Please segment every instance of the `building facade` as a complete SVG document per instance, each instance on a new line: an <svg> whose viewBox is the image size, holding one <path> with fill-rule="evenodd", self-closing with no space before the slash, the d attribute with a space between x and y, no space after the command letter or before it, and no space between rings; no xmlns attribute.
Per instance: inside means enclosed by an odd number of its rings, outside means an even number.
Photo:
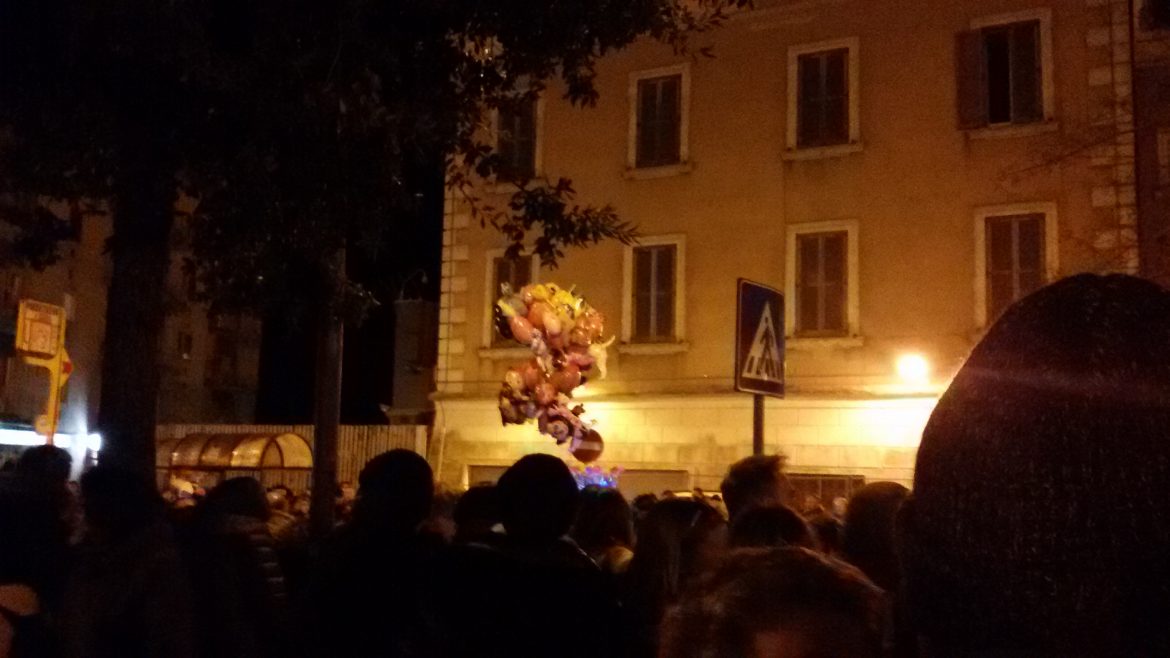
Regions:
<svg viewBox="0 0 1170 658"><path fill-rule="evenodd" d="M607 243L569 254L554 272L527 258L503 260L504 239L474 221L465 202L451 193L446 204L433 458L443 481L456 486L489 477L522 454L539 451L570 457L532 427L501 427L495 399L504 370L525 355L493 336L490 309L501 282L553 281L578 287L605 316L614 335L608 379L589 383L582 400L607 442L602 467L620 466L647 488L716 487L728 464L751 452L752 398L733 391L736 281L743 276L784 290L788 395L766 403L766 448L788 455L790 471L824 494L866 478L910 482L920 433L937 397L990 322L1011 302L1052 280L1079 272L1140 271L1130 48L1133 12L1125 0L913 0L875 4L849 0L771 0L739 14L704 40L716 57L679 56L659 44L640 43L600 62L597 106L574 109L554 86L530 109L492 120L501 152L537 175L571 177L583 203L612 203L642 234L636 246ZM485 182L482 194L507 193Z"/></svg>
<svg viewBox="0 0 1170 658"><path fill-rule="evenodd" d="M74 366L62 402L60 432L85 435L97 420L106 311L106 298L112 267L105 249L113 228L109 215L69 213L69 208L54 208L61 216L72 216L74 236L59 246L59 261L41 271L12 267L0 269L0 391L0 414L7 427L28 428L38 414L43 413L48 385L45 370L27 365L13 351L17 311L20 299L32 299L62 306L67 311L66 349ZM209 315L207 307L194 300L191 280L181 263L182 244L176 244L167 292L167 317L159 353L162 376L159 398L159 422L251 422L254 412L259 350L259 322L245 318ZM19 442L35 441L33 437L21 436Z"/></svg>

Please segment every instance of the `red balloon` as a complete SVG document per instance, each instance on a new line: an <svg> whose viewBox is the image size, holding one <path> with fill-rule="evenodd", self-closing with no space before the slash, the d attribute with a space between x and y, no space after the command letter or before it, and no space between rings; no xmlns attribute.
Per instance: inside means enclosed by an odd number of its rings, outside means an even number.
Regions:
<svg viewBox="0 0 1170 658"><path fill-rule="evenodd" d="M570 452L577 459L583 463L590 463L598 459L604 451L604 442L601 436L596 430L590 429L579 439L574 439L570 445Z"/></svg>
<svg viewBox="0 0 1170 658"><path fill-rule="evenodd" d="M537 386L544 378L543 372L536 360L532 360L520 367L524 385L525 390L534 390Z"/></svg>
<svg viewBox="0 0 1170 658"><path fill-rule="evenodd" d="M580 384L582 379L581 372L578 366L572 363L567 363L564 367L552 373L549 378L549 382L561 393L568 394Z"/></svg>
<svg viewBox="0 0 1170 658"><path fill-rule="evenodd" d="M514 316L509 319L509 327L515 340L525 345L531 344L534 333L534 328L527 318L519 316Z"/></svg>
<svg viewBox="0 0 1170 658"><path fill-rule="evenodd" d="M551 314L553 310L552 306L543 301L537 301L529 306L527 319L534 328L544 330L545 313Z"/></svg>

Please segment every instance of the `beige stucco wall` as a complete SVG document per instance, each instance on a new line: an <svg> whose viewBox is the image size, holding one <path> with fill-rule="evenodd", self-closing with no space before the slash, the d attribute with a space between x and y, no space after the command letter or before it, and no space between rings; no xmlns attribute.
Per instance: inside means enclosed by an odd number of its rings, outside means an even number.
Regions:
<svg viewBox="0 0 1170 658"><path fill-rule="evenodd" d="M771 7L737 17L710 38L717 58L681 57L656 44L642 44L602 60L597 81L601 99L595 108L571 108L553 88L546 96L540 140L545 173L572 178L582 203L611 203L645 235L685 235L685 350L669 355L632 354L617 344L611 351L610 380L588 384L594 407L607 405L644 423L619 423L605 460L626 465L684 464L704 487L750 444L750 398L730 392L734 339L736 278L746 276L784 289L787 226L804 222L854 220L859 228L859 339L847 347L791 343L786 363L791 399L775 403L778 415L768 439L791 456L794 467L908 480L917 437L900 433L893 447L865 425L877 417L869 405L901 405L900 397L941 391L980 334L976 313L976 213L981 207L1044 202L1056 208L1060 276L1083 271L1134 271L1137 265L1133 226L1132 147L1114 139L1118 96L1128 92L1112 46L1119 2L1092 0L861 3L853 0L811 1ZM469 218L465 205L452 196L448 204L441 310L437 433L447 438L442 460L444 479L454 481L467 464L513 459L524 452L553 447L532 428L500 429L491 399L504 369L521 357L483 351L488 303L487 260L504 239ZM1024 135L969 133L956 129L955 35L980 17L1045 7L1051 9L1055 121ZM860 151L838 157L804 161L785 161L788 47L851 36L859 39ZM626 176L629 73L687 62L690 70L689 173L647 180ZM610 243L571 253L556 271L541 271L541 278L577 287L607 315L609 330L620 335L623 247ZM904 390L894 373L895 357L910 350L928 356L935 373L928 390ZM728 417L726 423L678 422L710 403ZM801 431L831 438L827 445L801 438ZM641 437L670 435L666 444Z"/></svg>

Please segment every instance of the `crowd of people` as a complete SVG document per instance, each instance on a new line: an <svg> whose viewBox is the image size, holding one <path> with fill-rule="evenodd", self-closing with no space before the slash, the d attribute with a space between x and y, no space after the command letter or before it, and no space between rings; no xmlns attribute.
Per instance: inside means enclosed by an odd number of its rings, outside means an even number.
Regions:
<svg viewBox="0 0 1170 658"><path fill-rule="evenodd" d="M839 509L799 511L780 456L750 456L728 467L719 496L625 497L616 488L581 488L561 458L536 454L520 458L498 480L438 501L429 463L411 451L379 454L362 469L350 516L320 541L311 541L284 491L266 491L252 478L227 478L195 503L167 506L152 482L113 467L97 466L82 475L78 497L68 487L68 454L50 447L30 448L0 481L0 657L131 658L354 656L781 657L1170 656L1170 312L1170 292L1134 278L1082 275L1056 283L1014 305L984 336L937 405L922 437L912 491L894 482L870 482Z"/></svg>

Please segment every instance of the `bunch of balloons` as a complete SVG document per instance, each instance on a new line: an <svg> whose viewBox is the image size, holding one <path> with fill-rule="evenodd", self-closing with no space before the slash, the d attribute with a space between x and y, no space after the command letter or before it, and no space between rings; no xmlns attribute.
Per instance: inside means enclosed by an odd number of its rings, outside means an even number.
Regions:
<svg viewBox="0 0 1170 658"><path fill-rule="evenodd" d="M555 439L558 445L569 443L570 452L581 462L592 462L600 456L604 445L602 438L582 417L584 407L572 401L573 391L584 383L595 371L600 379L606 376L607 347L614 341L601 342L605 318L573 291L550 283L526 285L517 292L505 283L494 309L495 326L500 335L528 347L533 353L532 359L507 371L499 397L499 408L503 424L522 424L536 419L540 432Z"/></svg>

